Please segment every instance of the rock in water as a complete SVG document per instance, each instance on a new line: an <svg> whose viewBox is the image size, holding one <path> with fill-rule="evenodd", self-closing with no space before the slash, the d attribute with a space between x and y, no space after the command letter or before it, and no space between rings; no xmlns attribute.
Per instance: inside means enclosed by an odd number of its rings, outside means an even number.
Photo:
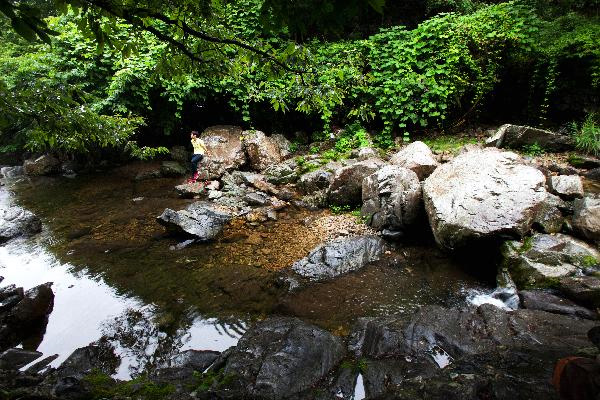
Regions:
<svg viewBox="0 0 600 400"><path fill-rule="evenodd" d="M186 174L186 169L183 165L178 162L174 161L163 161L160 168L161 175L167 177L176 177L181 176Z"/></svg>
<svg viewBox="0 0 600 400"><path fill-rule="evenodd" d="M600 241L600 199L586 196L585 198L574 201L574 207L573 226L578 234L587 239L595 241Z"/></svg>
<svg viewBox="0 0 600 400"><path fill-rule="evenodd" d="M292 270L302 276L311 280L317 281L330 279L348 272L357 270L363 267L368 263L379 260L385 249L385 242L377 236L358 236L357 237L343 238L337 239L320 245L311 251L309 255L293 264Z"/></svg>
<svg viewBox="0 0 600 400"><path fill-rule="evenodd" d="M522 164L522 159L514 153L498 151L497 148L471 151L460 155L452 161L437 168L425 182L423 192L425 206L436 241L442 247L450 250L464 246L473 241L484 239L494 239L505 236L521 237L530 230L539 208L548 195L545 189L545 177L538 169Z"/></svg>
<svg viewBox="0 0 600 400"><path fill-rule="evenodd" d="M232 217L230 213L208 202L197 202L188 206L185 210L175 211L167 208L157 219L157 222L164 226L171 232L196 237L200 240L205 241L213 239L221 233L226 223L230 221Z"/></svg>
<svg viewBox="0 0 600 400"><path fill-rule="evenodd" d="M553 151L558 152L572 150L574 146L573 138L567 135L558 134L554 132L526 126L521 126L506 124L499 128L497 132L490 138L486 142L487 145L502 148L506 148L521 149L525 146L537 144L543 149L547 151Z"/></svg>
<svg viewBox="0 0 600 400"><path fill-rule="evenodd" d="M383 167L375 173L365 178L362 185L362 192L363 204L360 214L368 218L368 224L376 230L388 229L393 231L405 229L416 221L422 206L422 190L417 174L409 169L393 165Z"/></svg>
<svg viewBox="0 0 600 400"><path fill-rule="evenodd" d="M205 185L201 182L194 182L190 183L185 183L175 186L175 189L179 196L183 198L193 198L197 196L203 195L206 191Z"/></svg>
<svg viewBox="0 0 600 400"><path fill-rule="evenodd" d="M424 143L420 141L417 141L410 144L391 157L390 161L392 164L407 168L415 172L420 180L427 178L439 165L430 148Z"/></svg>
<svg viewBox="0 0 600 400"><path fill-rule="evenodd" d="M336 170L331 182L328 195L330 203L334 205L357 205L361 203L362 197L362 182L364 178L374 173L384 165L382 161L377 159L372 159L361 161Z"/></svg>
<svg viewBox="0 0 600 400"><path fill-rule="evenodd" d="M7 209L0 210L0 243L4 242L15 237L22 236L31 236L41 231L42 225L40 219L35 215L27 210L17 206L14 206Z"/></svg>
<svg viewBox="0 0 600 400"><path fill-rule="evenodd" d="M33 326L44 320L52 311L54 303L54 295L51 288L52 283L46 283L33 288L26 291L22 300L13 307L9 314L8 319L14 326L23 328Z"/></svg>
<svg viewBox="0 0 600 400"><path fill-rule="evenodd" d="M237 169L246 164L246 156L244 152L241 140L242 128L235 126L213 126L206 129L201 136L208 149L208 153L202 162L201 167L207 174L208 179L220 178L225 172Z"/></svg>
<svg viewBox="0 0 600 400"><path fill-rule="evenodd" d="M284 399L292 397L312 387L328 374L331 369L339 363L346 353L341 339L322 329L293 318L272 318L260 323L244 334L227 358L223 373L230 378L226 384L215 385L214 390L223 390L236 398Z"/></svg>
<svg viewBox="0 0 600 400"><path fill-rule="evenodd" d="M60 161L55 157L49 154L45 154L35 159L30 159L25 161L23 166L24 168L25 174L32 176L38 176L47 175L60 172Z"/></svg>
<svg viewBox="0 0 600 400"><path fill-rule="evenodd" d="M578 275L597 266L600 262L600 253L584 242L562 234L551 235L547 234L537 234L527 239L523 243L512 241L507 242L503 245L504 267L508 268L512 278L520 289L529 288L545 288L555 286L562 277Z"/></svg>

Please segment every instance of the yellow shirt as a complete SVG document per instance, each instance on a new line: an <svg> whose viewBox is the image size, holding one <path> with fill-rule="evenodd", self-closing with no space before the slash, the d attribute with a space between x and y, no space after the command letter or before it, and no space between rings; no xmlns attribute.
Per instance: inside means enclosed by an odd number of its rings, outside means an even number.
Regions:
<svg viewBox="0 0 600 400"><path fill-rule="evenodd" d="M199 154L204 155L207 150L206 146L202 139L198 138L191 139L191 141L194 150L194 154Z"/></svg>

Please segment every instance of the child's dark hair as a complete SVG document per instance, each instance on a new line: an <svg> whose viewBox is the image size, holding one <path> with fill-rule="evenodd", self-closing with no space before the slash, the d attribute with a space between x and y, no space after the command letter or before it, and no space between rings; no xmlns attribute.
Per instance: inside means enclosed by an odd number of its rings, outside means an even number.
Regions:
<svg viewBox="0 0 600 400"><path fill-rule="evenodd" d="M195 130L194 130L192 131L191 131L190 135L192 135L199 136L199 132Z"/></svg>

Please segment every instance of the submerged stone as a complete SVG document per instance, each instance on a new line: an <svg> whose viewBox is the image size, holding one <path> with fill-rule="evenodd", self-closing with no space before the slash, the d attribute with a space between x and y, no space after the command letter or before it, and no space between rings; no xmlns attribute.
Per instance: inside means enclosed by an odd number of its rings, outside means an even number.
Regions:
<svg viewBox="0 0 600 400"><path fill-rule="evenodd" d="M1 243L16 237L23 236L28 237L40 232L42 227L41 220L35 215L29 211L17 206L13 206L6 209L0 210L0 243Z"/></svg>
<svg viewBox="0 0 600 400"><path fill-rule="evenodd" d="M172 233L195 236L200 240L205 241L213 239L221 233L226 223L230 221L232 217L231 213L210 203L204 202L197 202L190 205L185 209L180 211L175 211L167 208L157 219L158 223L164 226Z"/></svg>

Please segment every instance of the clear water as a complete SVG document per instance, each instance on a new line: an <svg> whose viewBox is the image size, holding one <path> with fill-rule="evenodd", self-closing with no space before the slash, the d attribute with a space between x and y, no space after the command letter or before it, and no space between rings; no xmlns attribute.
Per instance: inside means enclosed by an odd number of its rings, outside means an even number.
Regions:
<svg viewBox="0 0 600 400"><path fill-rule="evenodd" d="M221 351L233 345L253 321L272 315L296 316L342 335L347 334L358 317L388 315L392 313L411 313L424 304L463 305L471 293L491 293L493 288L464 271L461 265L440 252L432 244L400 247L380 263L328 282L313 285L289 295L278 283L280 271L307 254L321 240L303 223L311 213L300 210L288 210L279 214L279 220L252 227L241 221L234 221L217 242L206 244L195 244L177 250L178 240L167 236L155 219L165 208L182 209L191 201L177 198L173 188L177 179L159 179L137 182L132 178L149 165L130 165L107 173L70 179L62 177L29 180L0 189L0 208L16 202L36 213L44 222L44 233L36 238L12 241L0 248L0 274L6 278L2 285L14 283L27 289L50 280L57 298L45 333L41 337L28 339L22 346L42 351L45 355L60 354L52 365L57 365L74 350L104 336L114 344L123 360L116 376L124 378L166 363L175 352L190 349Z"/></svg>

